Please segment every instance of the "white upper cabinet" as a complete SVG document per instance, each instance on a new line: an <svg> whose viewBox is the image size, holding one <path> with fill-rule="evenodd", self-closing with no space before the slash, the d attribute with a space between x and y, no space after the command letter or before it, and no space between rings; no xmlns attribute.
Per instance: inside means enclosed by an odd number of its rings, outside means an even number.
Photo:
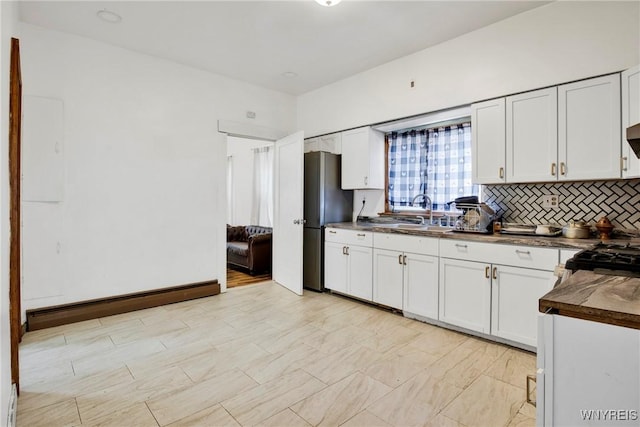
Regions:
<svg viewBox="0 0 640 427"><path fill-rule="evenodd" d="M622 172L624 178L640 177L640 161L631 148L627 141L626 134L627 127L640 123L640 64L627 70L622 73L622 149L623 161Z"/></svg>
<svg viewBox="0 0 640 427"><path fill-rule="evenodd" d="M319 145L319 139L318 137L314 137L312 138L308 138L304 140L304 153L319 151L318 149Z"/></svg>
<svg viewBox="0 0 640 427"><path fill-rule="evenodd" d="M558 171L557 162L557 88L554 87L506 97L506 158L507 182L535 182L556 180Z"/></svg>
<svg viewBox="0 0 640 427"><path fill-rule="evenodd" d="M472 119L472 137L473 183L486 184L504 183L506 178L505 163L505 98L500 98L471 105Z"/></svg>
<svg viewBox="0 0 640 427"><path fill-rule="evenodd" d="M620 130L621 124L620 98L620 73L558 86L559 133L558 140L559 180L575 180L621 178L620 160L621 156Z"/></svg>
<svg viewBox="0 0 640 427"><path fill-rule="evenodd" d="M318 137L318 151L329 152L335 154L341 154L342 137L342 133L333 133L335 134L326 135Z"/></svg>
<svg viewBox="0 0 640 427"><path fill-rule="evenodd" d="M342 132L342 189L384 189L385 178L384 161L384 134L374 130L370 127L365 127Z"/></svg>

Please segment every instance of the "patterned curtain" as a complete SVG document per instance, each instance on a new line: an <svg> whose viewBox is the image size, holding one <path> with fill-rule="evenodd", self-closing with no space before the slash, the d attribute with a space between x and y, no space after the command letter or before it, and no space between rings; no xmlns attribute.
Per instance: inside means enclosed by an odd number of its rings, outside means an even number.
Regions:
<svg viewBox="0 0 640 427"><path fill-rule="evenodd" d="M399 134L395 132L390 134L390 139L388 156L389 162L388 170L389 176L389 187L388 192L390 205L395 207L410 206L414 197L425 192L426 186L425 173L427 169L427 134L426 130L419 131L413 130ZM418 200L424 207L424 200Z"/></svg>
<svg viewBox="0 0 640 427"><path fill-rule="evenodd" d="M471 137L471 123L466 123L447 127L428 129L428 148L426 178L426 185L435 209L440 210L448 209L446 203L462 196L478 195L479 189L478 185L472 184Z"/></svg>
<svg viewBox="0 0 640 427"><path fill-rule="evenodd" d="M453 126L410 131L402 133L392 132L389 136L388 168L389 180L388 194L390 207L412 206L413 197L425 193L432 199L432 206L427 207L436 210L449 210L447 203L461 196L478 195L479 187L471 183L471 126L469 122ZM419 199L417 204L427 208L423 199Z"/></svg>

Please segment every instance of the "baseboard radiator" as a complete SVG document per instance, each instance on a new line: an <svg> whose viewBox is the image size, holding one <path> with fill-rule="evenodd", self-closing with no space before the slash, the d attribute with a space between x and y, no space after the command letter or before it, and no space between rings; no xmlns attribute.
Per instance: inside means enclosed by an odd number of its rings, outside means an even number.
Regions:
<svg viewBox="0 0 640 427"><path fill-rule="evenodd" d="M16 383L13 383L11 389L11 393L9 399L9 405L7 419L7 424L6 422L7 427L17 427L16 421L17 415L17 404L18 400Z"/></svg>
<svg viewBox="0 0 640 427"><path fill-rule="evenodd" d="M220 294L220 285L217 280L203 282L123 295L42 308L27 310L26 314L27 320L27 331L32 331L82 321L154 307L174 303Z"/></svg>

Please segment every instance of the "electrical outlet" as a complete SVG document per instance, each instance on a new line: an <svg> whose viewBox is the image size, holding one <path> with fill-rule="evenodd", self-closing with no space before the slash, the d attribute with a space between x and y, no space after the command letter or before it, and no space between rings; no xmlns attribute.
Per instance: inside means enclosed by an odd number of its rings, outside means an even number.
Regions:
<svg viewBox="0 0 640 427"><path fill-rule="evenodd" d="M559 207L559 195L543 195L541 198L541 203L543 208L554 209L558 209Z"/></svg>

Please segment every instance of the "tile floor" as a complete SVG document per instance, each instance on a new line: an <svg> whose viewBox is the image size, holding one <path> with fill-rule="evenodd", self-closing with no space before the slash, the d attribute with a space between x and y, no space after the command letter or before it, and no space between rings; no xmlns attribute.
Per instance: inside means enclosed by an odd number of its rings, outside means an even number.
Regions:
<svg viewBox="0 0 640 427"><path fill-rule="evenodd" d="M534 426L535 408L525 402L525 375L535 372L535 355L409 319L334 295L306 292L304 297L298 297L273 282L235 288L217 296L27 333L20 348L21 394L18 403L18 426L236 426L240 425L283 426Z"/></svg>

